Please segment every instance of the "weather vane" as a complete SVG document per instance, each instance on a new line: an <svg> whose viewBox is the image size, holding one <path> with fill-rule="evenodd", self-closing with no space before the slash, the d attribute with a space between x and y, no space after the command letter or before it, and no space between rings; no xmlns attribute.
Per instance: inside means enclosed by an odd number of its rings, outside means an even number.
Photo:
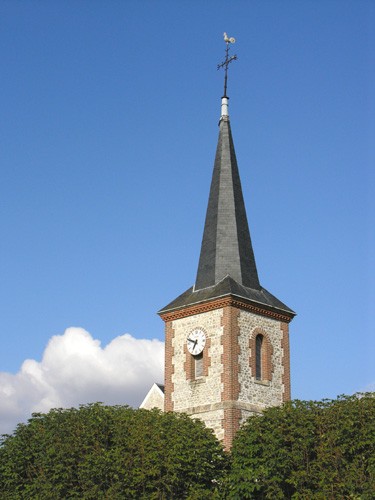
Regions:
<svg viewBox="0 0 375 500"><path fill-rule="evenodd" d="M223 97L227 98L227 82L228 66L233 60L237 60L237 55L229 56L230 44L236 43L235 42L235 38L226 36L228 34L224 32L224 40L226 44L226 56L224 61L220 64L218 64L217 69L224 68L225 73L224 84L224 93Z"/></svg>

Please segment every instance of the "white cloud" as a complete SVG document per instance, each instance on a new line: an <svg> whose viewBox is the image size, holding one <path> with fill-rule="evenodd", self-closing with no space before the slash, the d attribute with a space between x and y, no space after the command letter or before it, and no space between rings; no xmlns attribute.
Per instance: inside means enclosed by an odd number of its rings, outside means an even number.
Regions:
<svg viewBox="0 0 375 500"><path fill-rule="evenodd" d="M19 372L15 374L0 372L0 434L12 432L18 423L30 417L32 412L46 412L52 408L77 406L82 403L101 401L107 404L128 404L132 406L139 406L152 384L163 381L164 344L158 340L136 339L127 333L117 337L104 347L84 329L72 327L67 329L63 335L53 336L49 341L40 362L30 359L24 361Z"/></svg>

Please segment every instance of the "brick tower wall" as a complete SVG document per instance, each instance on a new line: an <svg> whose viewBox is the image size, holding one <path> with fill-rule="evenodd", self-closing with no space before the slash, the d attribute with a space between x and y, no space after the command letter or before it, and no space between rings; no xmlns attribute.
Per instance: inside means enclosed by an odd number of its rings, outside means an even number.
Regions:
<svg viewBox="0 0 375 500"><path fill-rule="evenodd" d="M213 429L218 439L223 440L226 448L230 448L235 434L239 427L249 416L261 412L265 407L277 405L290 398L289 342L288 335L288 323L277 318L259 314L248 310L232 306L229 302L223 307L204 311L194 310L195 314L166 320L165 395L165 411L184 412L202 420L208 427ZM203 377L194 378L193 359L186 347L186 340L189 333L197 327L206 333L207 342L203 354ZM263 337L263 355L264 378L258 382L255 378L255 338L260 333Z"/></svg>

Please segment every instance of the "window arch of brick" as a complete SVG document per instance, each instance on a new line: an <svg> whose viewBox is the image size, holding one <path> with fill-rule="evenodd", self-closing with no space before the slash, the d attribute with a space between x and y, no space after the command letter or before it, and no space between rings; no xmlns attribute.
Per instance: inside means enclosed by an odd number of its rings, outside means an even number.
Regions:
<svg viewBox="0 0 375 500"><path fill-rule="evenodd" d="M272 361L273 349L272 345L266 332L262 329L256 329L254 330L250 339L250 357L249 362L252 376L257 380L265 382L269 382L272 380L273 370L273 365Z"/></svg>

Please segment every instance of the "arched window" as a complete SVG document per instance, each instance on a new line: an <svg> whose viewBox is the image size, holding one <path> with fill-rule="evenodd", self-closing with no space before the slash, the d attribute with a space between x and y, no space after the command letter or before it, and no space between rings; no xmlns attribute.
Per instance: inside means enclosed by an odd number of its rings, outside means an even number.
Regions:
<svg viewBox="0 0 375 500"><path fill-rule="evenodd" d="M256 358L255 375L257 380L262 380L262 373L263 369L262 364L263 352L263 335L259 334L256 337L255 348L256 354L255 352Z"/></svg>
<svg viewBox="0 0 375 500"><path fill-rule="evenodd" d="M255 328L249 340L250 353L249 362L252 377L256 382L265 383L271 382L272 380L274 368L273 367L273 348L268 333L263 329Z"/></svg>

